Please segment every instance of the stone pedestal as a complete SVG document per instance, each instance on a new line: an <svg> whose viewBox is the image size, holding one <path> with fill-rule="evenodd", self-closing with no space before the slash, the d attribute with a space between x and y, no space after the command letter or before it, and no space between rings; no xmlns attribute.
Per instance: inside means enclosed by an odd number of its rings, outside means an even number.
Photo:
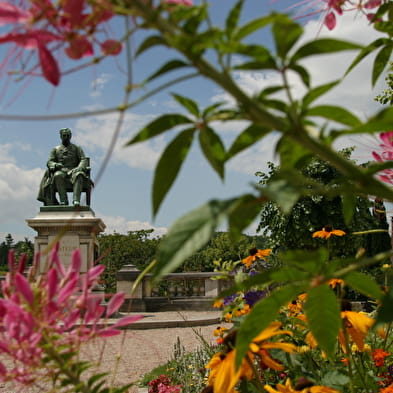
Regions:
<svg viewBox="0 0 393 393"><path fill-rule="evenodd" d="M40 208L40 211L36 217L26 220L27 224L37 232L35 239L34 246L35 252L40 254L39 274L47 271L48 261L48 257L51 248L57 240L60 242L59 247L59 258L66 267L70 266L72 252L78 248L81 250L82 262L81 272L83 273L93 266L95 260L98 256L98 242L95 236L105 230L105 224L101 219L96 217L91 207L83 206L76 208L72 206L45 206Z"/></svg>

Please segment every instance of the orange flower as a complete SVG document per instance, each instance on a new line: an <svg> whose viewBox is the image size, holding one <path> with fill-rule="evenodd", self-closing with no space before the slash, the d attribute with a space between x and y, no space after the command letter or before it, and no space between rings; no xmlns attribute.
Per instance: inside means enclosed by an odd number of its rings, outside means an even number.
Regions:
<svg viewBox="0 0 393 393"><path fill-rule="evenodd" d="M375 349L372 355L372 358L376 367L383 367L385 362L385 357L389 356L390 354L390 353L385 351L382 349Z"/></svg>
<svg viewBox="0 0 393 393"><path fill-rule="evenodd" d="M379 390L379 393L393 393L393 384L390 385L384 388Z"/></svg>
<svg viewBox="0 0 393 393"><path fill-rule="evenodd" d="M213 305L214 308L219 308L223 307L224 304L223 303L222 299L219 299L215 301Z"/></svg>
<svg viewBox="0 0 393 393"><path fill-rule="evenodd" d="M365 338L369 330L374 324L375 320L362 313L350 311L341 311L341 317L346 331L357 347L359 352L362 352L366 349L364 343ZM308 332L305 340L308 345L312 348L316 348L318 344L315 338L311 332ZM341 329L338 338L342 349L345 354L346 352L346 336L344 333L343 329Z"/></svg>
<svg viewBox="0 0 393 393"><path fill-rule="evenodd" d="M235 316L239 316L248 314L251 310L251 307L247 304L245 304L243 308L238 308L235 312Z"/></svg>
<svg viewBox="0 0 393 393"><path fill-rule="evenodd" d="M258 259L266 260L264 259L268 256L269 256L272 250L273 249L265 249L263 250L254 248L250 250L249 249L250 256L247 257L242 260L242 263L246 265L248 267L250 267L253 262Z"/></svg>
<svg viewBox="0 0 393 393"><path fill-rule="evenodd" d="M268 385L264 386L265 390L270 393L296 393L300 392L305 393L341 393L337 390L329 387L323 386L308 386L303 389L300 388L300 389L295 386L295 388L292 387L290 379L286 379L285 385L279 384L276 385L277 390Z"/></svg>
<svg viewBox="0 0 393 393"><path fill-rule="evenodd" d="M341 317L343 320L345 328L349 335L357 346L360 352L364 351L364 341L369 329L373 326L375 320L362 313L350 311L341 311ZM339 334L339 340L341 345L344 352L346 352L345 340L345 336L342 329Z"/></svg>
<svg viewBox="0 0 393 393"><path fill-rule="evenodd" d="M340 279L333 278L328 281L328 285L332 288L336 288L337 285L344 286L344 280Z"/></svg>
<svg viewBox="0 0 393 393"><path fill-rule="evenodd" d="M326 226L322 228L322 230L314 232L312 236L313 238L317 238L316 237L329 239L332 235L338 236L342 236L346 234L344 231L340 230L333 229L331 226L327 225Z"/></svg>
<svg viewBox="0 0 393 393"><path fill-rule="evenodd" d="M253 362L257 355L261 362L265 367L267 367L280 371L284 368L283 366L275 360L271 358L268 350L273 349L280 349L286 352L291 353L295 352L296 348L293 344L282 342L267 342L268 339L277 335L286 334L292 335L292 331L280 330L281 322L272 322L269 326L253 339L249 346L246 356L237 370L235 366L236 349L231 350L227 353L222 352L215 354L205 367L210 370L208 381L209 386L213 386L213 391L217 392L234 393L236 384L241 377L249 380L254 377L253 370L249 362Z"/></svg>

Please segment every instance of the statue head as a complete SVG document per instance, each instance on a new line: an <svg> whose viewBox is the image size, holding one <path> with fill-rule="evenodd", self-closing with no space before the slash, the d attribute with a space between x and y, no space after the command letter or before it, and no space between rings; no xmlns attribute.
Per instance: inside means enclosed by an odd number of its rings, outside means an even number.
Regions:
<svg viewBox="0 0 393 393"><path fill-rule="evenodd" d="M62 141L63 145L68 145L70 142L72 135L71 129L67 128L63 128L59 130L60 136L60 137Z"/></svg>

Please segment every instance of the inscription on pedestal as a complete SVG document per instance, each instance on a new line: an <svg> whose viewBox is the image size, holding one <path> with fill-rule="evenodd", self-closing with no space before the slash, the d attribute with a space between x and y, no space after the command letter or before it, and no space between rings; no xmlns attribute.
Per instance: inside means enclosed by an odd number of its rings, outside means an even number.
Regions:
<svg viewBox="0 0 393 393"><path fill-rule="evenodd" d="M71 264L71 259L73 251L79 248L79 237L76 235L65 235L60 238L59 245L59 257L64 266L67 267ZM55 238L55 236L50 236L48 238L50 244Z"/></svg>

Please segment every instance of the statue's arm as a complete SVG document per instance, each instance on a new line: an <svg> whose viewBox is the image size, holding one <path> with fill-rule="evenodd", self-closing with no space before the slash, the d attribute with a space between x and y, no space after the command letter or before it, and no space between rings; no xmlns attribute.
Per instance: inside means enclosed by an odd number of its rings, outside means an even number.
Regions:
<svg viewBox="0 0 393 393"><path fill-rule="evenodd" d="M79 161L78 170L85 172L88 166L88 160L84 153L83 149L79 146L77 146L79 158Z"/></svg>
<svg viewBox="0 0 393 393"><path fill-rule="evenodd" d="M57 153L56 155L57 149L55 148L53 148L50 153L47 163L47 166L50 171L54 171L57 169L62 167L62 165L61 164L57 162Z"/></svg>

